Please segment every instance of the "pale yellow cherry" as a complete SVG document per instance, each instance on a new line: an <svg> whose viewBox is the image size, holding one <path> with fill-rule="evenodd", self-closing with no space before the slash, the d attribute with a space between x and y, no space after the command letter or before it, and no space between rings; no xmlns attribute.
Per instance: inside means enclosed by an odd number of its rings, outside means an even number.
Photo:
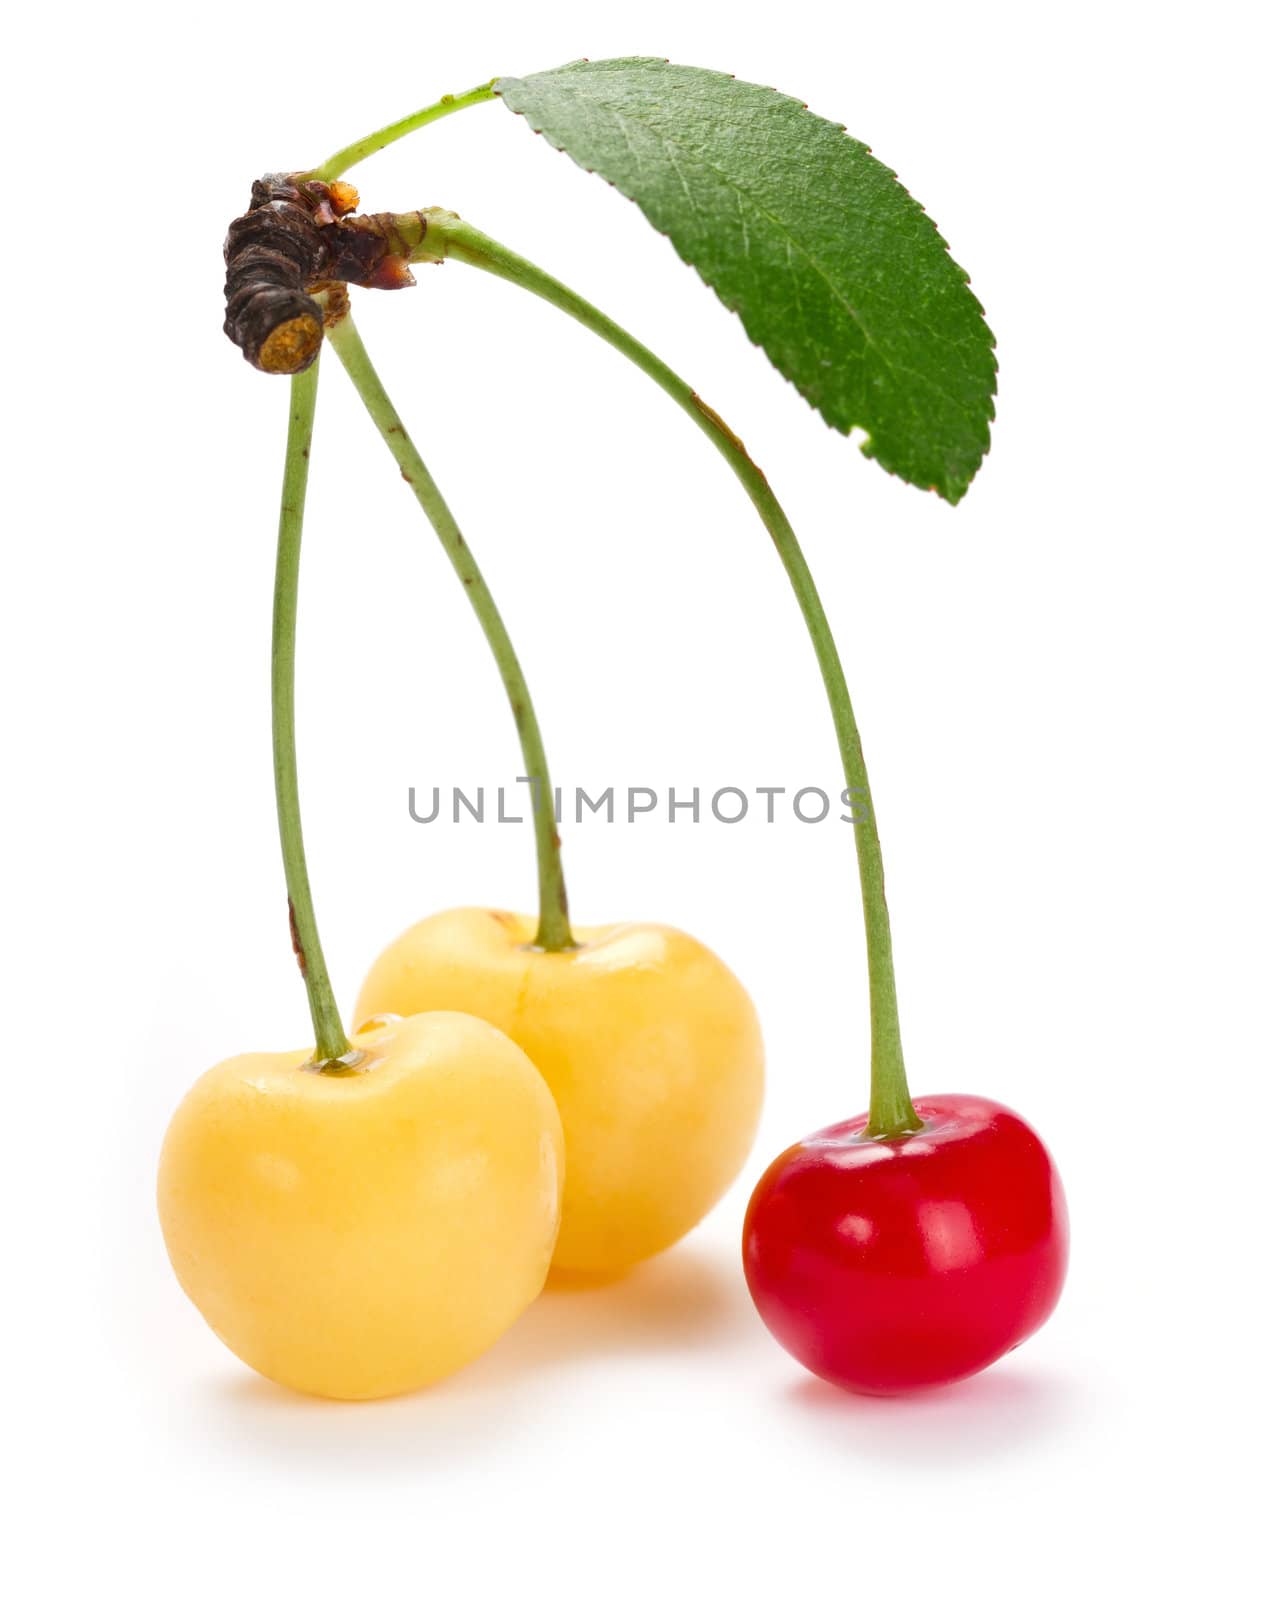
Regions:
<svg viewBox="0 0 1269 1600"><path fill-rule="evenodd" d="M369 1020L352 1037L352 1068L317 1071L306 1051L238 1056L216 1066L194 1085L172 1118L160 1159L158 1201L165 1242L180 1284L223 1342L257 1372L299 1391L339 1399L375 1399L428 1385L465 1365L492 1345L541 1291L559 1225L563 1164L561 1121L542 1077L523 1051L492 1026L469 1015L437 1013Z"/></svg>
<svg viewBox="0 0 1269 1600"><path fill-rule="evenodd" d="M358 1018L389 1010L405 1014L440 1007L482 1017L520 1044L542 1073L560 1110L568 1159L557 1267L588 1273L617 1272L673 1244L704 1217L739 1173L755 1133L763 1093L763 1047L754 1007L738 979L709 949L685 933L660 925L630 924L575 930L577 948L551 952L532 947L536 923L527 917L484 909L455 909L432 916L412 927L381 954L367 978L357 1005Z"/></svg>

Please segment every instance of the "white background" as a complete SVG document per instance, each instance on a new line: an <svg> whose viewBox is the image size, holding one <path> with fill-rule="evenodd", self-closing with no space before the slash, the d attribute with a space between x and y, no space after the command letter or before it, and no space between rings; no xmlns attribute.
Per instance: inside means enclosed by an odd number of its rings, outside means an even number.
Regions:
<svg viewBox="0 0 1269 1600"><path fill-rule="evenodd" d="M1265 966L1263 137L1252 125L1252 7L1088 4L729 5L285 6L261 0L200 11L126 4L23 12L9 38L5 94L4 854L6 1423L21 1596L120 1586L135 1595L857 1592L878 1580L902 1596L1248 1591L1248 1480L1263 1439L1263 1087ZM751 1166L697 1235L618 1287L544 1297L493 1353L431 1394L362 1409L295 1400L239 1367L180 1295L164 1260L151 1194L162 1127L189 1082L226 1053L302 1045L307 1013L288 947L270 789L267 688L270 587L286 386L250 371L220 335L221 237L261 169L303 166L394 116L490 76L627 53L660 53L790 90L867 141L927 206L972 277L1000 343L1000 418L982 477L956 511L889 478L816 420L633 208L492 104L421 133L354 173L369 210L444 203L571 280L676 364L747 440L803 533L840 638L866 741L887 857L913 1087L981 1091L1020 1108L1048 1138L1070 1190L1075 1255L1064 1303L1035 1341L975 1382L911 1403L858 1401L807 1379L766 1336L747 1303L736 1248L746 1194L765 1163L795 1137L863 1106L867 1047L861 927L846 826L582 826L565 843L579 919L673 921L715 945L752 988L769 1040L770 1096ZM362 328L507 610L564 784L835 784L834 748L810 652L768 541L719 459L646 380L547 307L455 266L401 296L360 296ZM379 945L425 911L465 902L528 907L534 888L527 828L419 828L406 817L407 785L511 781L519 767L511 725L477 629L415 506L331 361L318 424L302 604L300 737L309 846L328 957L346 1004Z"/></svg>

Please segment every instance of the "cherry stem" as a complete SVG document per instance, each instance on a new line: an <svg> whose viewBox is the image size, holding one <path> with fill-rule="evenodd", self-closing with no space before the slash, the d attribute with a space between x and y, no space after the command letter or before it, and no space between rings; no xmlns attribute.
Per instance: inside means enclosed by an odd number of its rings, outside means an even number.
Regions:
<svg viewBox="0 0 1269 1600"><path fill-rule="evenodd" d="M327 329L327 336L370 415L428 519L465 590L497 664L513 714L532 797L539 889L539 921L534 945L544 951L556 952L577 947L571 928L551 781L540 727L521 665L494 598L454 517L383 386L350 315L345 315Z"/></svg>
<svg viewBox="0 0 1269 1600"><path fill-rule="evenodd" d="M416 130L460 110L495 99L496 78L459 95L445 95L439 101L389 125L339 150L305 176L328 183L338 178L357 163Z"/></svg>
<svg viewBox="0 0 1269 1600"><path fill-rule="evenodd" d="M305 982L314 1029L317 1063L335 1062L351 1050L336 1005L316 925L301 826L295 732L295 663L299 573L303 520L318 383L317 361L291 380L289 424L279 525L274 597L272 648L272 717L275 794L294 949Z"/></svg>
<svg viewBox="0 0 1269 1600"><path fill-rule="evenodd" d="M556 306L628 358L670 396L712 442L736 475L767 529L788 576L813 645L829 703L855 820L854 834L863 904L869 978L871 1029L871 1096L867 1135L876 1138L895 1137L921 1127L908 1090L902 1048L882 854L860 738L838 650L813 578L794 530L765 477L737 436L691 387L639 341L565 285L455 216L443 210L428 210L426 234L414 254L415 260L455 259L509 281Z"/></svg>

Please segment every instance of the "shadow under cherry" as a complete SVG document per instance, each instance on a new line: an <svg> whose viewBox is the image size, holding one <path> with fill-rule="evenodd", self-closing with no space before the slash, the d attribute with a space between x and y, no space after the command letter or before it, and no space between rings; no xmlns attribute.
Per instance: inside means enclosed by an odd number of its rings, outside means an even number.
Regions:
<svg viewBox="0 0 1269 1600"><path fill-rule="evenodd" d="M531 1422L565 1425L557 1402L563 1369L665 1354L679 1360L711 1355L744 1339L765 1340L738 1272L690 1244L651 1261L618 1278L601 1281L553 1275L542 1295L490 1351L447 1380L418 1393L375 1402L345 1403L297 1395L241 1367L201 1388L181 1425L197 1427L213 1444L270 1455L292 1466L324 1471L336 1460L345 1470L358 1464L424 1469L499 1446L511 1424Z"/></svg>
<svg viewBox="0 0 1269 1600"><path fill-rule="evenodd" d="M1066 1376L1006 1361L958 1383L905 1396L879 1397L850 1393L803 1372L787 1384L783 1397L799 1421L845 1453L906 1467L943 1468L1006 1455L1030 1453L1077 1427L1088 1414L1088 1396Z"/></svg>

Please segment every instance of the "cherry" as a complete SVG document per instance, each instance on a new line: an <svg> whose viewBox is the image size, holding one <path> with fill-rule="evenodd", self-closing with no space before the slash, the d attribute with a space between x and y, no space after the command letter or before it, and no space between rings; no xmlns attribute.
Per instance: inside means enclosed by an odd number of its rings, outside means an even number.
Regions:
<svg viewBox="0 0 1269 1600"><path fill-rule="evenodd" d="M744 1225L744 1269L754 1303L771 1334L810 1371L842 1387L870 1394L895 1395L967 1377L987 1366L1035 1332L1051 1314L1063 1285L1068 1255L1067 1215L1061 1182L1045 1146L1024 1119L992 1100L949 1093L916 1101L920 1129L892 1138L869 1137L865 1114L837 1124L792 1145L772 1162L753 1193Z"/></svg>
<svg viewBox="0 0 1269 1600"><path fill-rule="evenodd" d="M473 1017L435 1011L424 1016L373 1018L353 1034L345 1061L316 1063L310 1051L254 1052L224 1061L197 1080L172 1117L160 1158L158 1200L163 1236L177 1280L219 1338L257 1372L299 1392L335 1399L377 1399L423 1387L455 1372L491 1346L536 1298L546 1279L559 1225L564 1169L563 1131L548 1088L529 1058L499 1031Z"/></svg>
<svg viewBox="0 0 1269 1600"><path fill-rule="evenodd" d="M646 922L577 929L572 950L548 952L533 945L533 918L489 909L457 908L425 918L392 942L373 964L356 1006L358 1019L380 1013L459 1012L482 1019L516 1042L546 1080L563 1124L568 1173L554 1267L579 1274L619 1273L673 1244L706 1216L742 1167L753 1141L763 1098L764 1054L757 1014L740 981L714 953L683 931Z"/></svg>

